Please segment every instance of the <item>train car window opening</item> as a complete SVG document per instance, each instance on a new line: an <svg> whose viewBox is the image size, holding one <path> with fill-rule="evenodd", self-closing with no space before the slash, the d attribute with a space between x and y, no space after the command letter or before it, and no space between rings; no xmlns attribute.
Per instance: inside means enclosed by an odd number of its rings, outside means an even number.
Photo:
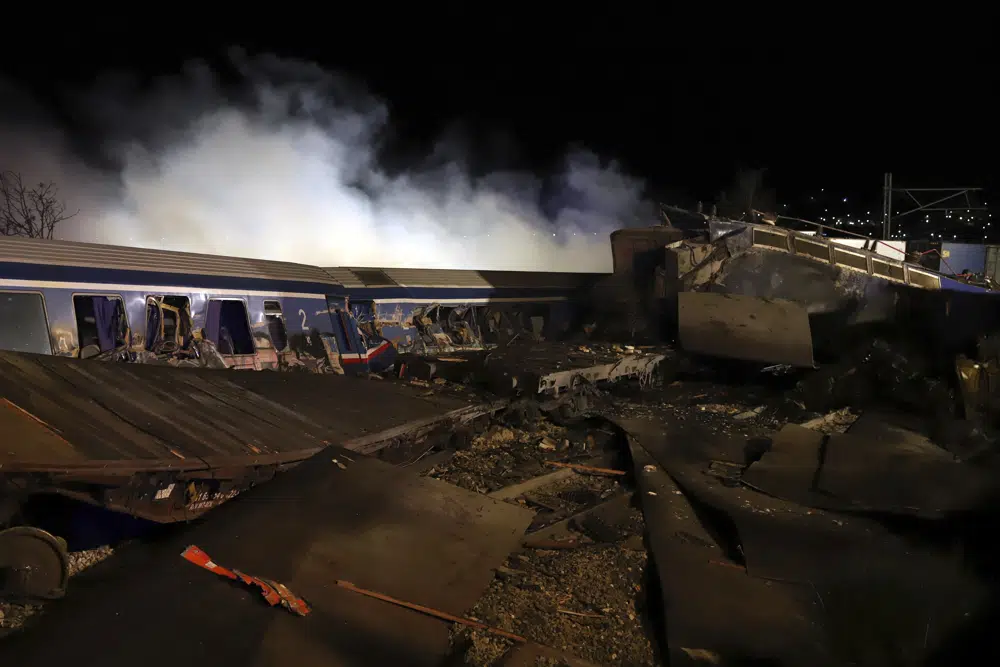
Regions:
<svg viewBox="0 0 1000 667"><path fill-rule="evenodd" d="M256 354L256 348L249 322L246 304L241 300L209 300L207 309L205 327L205 338L215 344L220 354L240 356Z"/></svg>
<svg viewBox="0 0 1000 667"><path fill-rule="evenodd" d="M168 295L162 298L161 303L163 307L163 329L165 339L176 341L179 345L190 333L190 302L188 297Z"/></svg>
<svg viewBox="0 0 1000 667"><path fill-rule="evenodd" d="M288 345L288 337L280 302L276 301L265 300L263 304L264 306L264 315L271 341L276 350L282 351L287 349Z"/></svg>
<svg viewBox="0 0 1000 667"><path fill-rule="evenodd" d="M122 297L117 295L74 295L73 299L80 354L80 358L87 358L128 345L128 327L127 318Z"/></svg>
<svg viewBox="0 0 1000 667"><path fill-rule="evenodd" d="M52 350L42 294L15 292L0 292L0 349L21 352L44 354L51 354Z"/></svg>
<svg viewBox="0 0 1000 667"><path fill-rule="evenodd" d="M185 296L169 295L150 296L147 300L146 319L146 337L145 346L147 350L153 350L163 344L173 347L182 348L186 346L192 334L191 311L189 298Z"/></svg>

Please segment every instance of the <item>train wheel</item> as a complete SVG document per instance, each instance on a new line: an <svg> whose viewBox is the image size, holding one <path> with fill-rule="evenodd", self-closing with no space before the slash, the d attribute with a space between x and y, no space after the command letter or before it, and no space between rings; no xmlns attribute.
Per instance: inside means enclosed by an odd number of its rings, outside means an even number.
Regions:
<svg viewBox="0 0 1000 667"><path fill-rule="evenodd" d="M54 599L64 595L69 576L69 562L66 544L64 540L38 528L19 526L0 531L0 598L15 598Z"/></svg>

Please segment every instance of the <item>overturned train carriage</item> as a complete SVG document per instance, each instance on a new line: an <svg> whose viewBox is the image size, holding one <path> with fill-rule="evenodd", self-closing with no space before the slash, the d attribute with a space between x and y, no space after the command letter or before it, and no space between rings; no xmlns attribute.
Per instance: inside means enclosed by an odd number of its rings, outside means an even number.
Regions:
<svg viewBox="0 0 1000 667"><path fill-rule="evenodd" d="M350 297L350 310L364 336L374 341L388 341L398 352L424 354L482 349L509 341L521 335L555 341L580 327L581 307L589 294L589 287L602 274L422 269L327 268L327 272L343 285Z"/></svg>
<svg viewBox="0 0 1000 667"><path fill-rule="evenodd" d="M301 264L36 239L4 238L0 240L0 349L65 356L259 370L304 367L310 370L355 373L384 370L392 365L397 350L422 353L481 348L528 331L553 337L572 326L577 298L594 275L397 269L325 269Z"/></svg>

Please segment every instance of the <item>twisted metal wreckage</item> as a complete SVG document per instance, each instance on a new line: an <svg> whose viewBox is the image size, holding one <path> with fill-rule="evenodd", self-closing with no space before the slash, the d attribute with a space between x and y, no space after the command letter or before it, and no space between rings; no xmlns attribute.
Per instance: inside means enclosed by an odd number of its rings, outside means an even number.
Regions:
<svg viewBox="0 0 1000 667"><path fill-rule="evenodd" d="M355 451L403 458L482 427L484 419L508 408L582 413L594 384L630 377L645 381L668 355L654 345L676 338L686 352L807 368L858 342L856 333L887 324L899 332L921 327L924 345L946 353L961 377L969 413L995 406L996 345L980 344L977 361L961 356L1000 328L993 294L918 266L772 225L712 219L698 214L672 211L671 224L613 233L614 273L575 279L573 292L560 292L560 307L540 307L536 297L487 297L419 300L419 287L386 287L409 291L404 299L357 299L325 293L331 286L317 283L315 293L278 293L288 310L302 315L302 333L287 331L280 302L199 297L198 319L192 316L191 297L145 296L145 331L132 334L123 299L95 298L84 315L104 324L90 340L80 335L79 359L135 363L128 371L59 356L0 352L3 406L0 417L12 443L0 456L0 528L7 528L6 560L37 559L39 549L63 559L57 542L23 530L51 519L46 498L58 496L161 522L191 519L337 442ZM402 378L457 380L490 387L495 396L489 400L422 394L413 385L309 377L314 374L346 375L349 362L378 356L381 362L362 366L365 373L390 371ZM253 340L240 341L219 316L226 303L236 304ZM245 368L308 371L291 384L268 373L213 374L197 369ZM32 588L60 591L65 569L53 564ZM307 328L306 315L321 308L334 327L333 332ZM598 345L595 340L629 340L630 345ZM191 368L181 374L159 366ZM241 345L254 352L240 356Z"/></svg>

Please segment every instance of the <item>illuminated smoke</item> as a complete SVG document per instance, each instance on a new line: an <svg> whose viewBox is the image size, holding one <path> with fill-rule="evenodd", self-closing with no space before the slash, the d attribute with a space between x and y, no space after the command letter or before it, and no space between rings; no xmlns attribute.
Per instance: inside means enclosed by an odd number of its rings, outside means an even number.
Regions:
<svg viewBox="0 0 1000 667"><path fill-rule="evenodd" d="M152 90L140 93L125 77L105 82L76 101L100 130L104 171L84 167L52 131L31 133L34 152L23 140L14 152L20 163L4 168L30 168L34 175L57 181L72 208L81 208L81 214L58 230L60 237L106 243L283 260L330 266L342 265L585 271L611 271L609 232L631 224L647 224L654 219L642 198L642 184L584 150L569 153L562 172L544 181L528 174L499 173L475 180L459 159L391 174L377 163L379 140L391 125L384 105L352 85L309 64L269 57L251 58L236 53L232 60L247 86L237 95L225 92L206 65L190 65L180 77L158 81ZM436 155L456 155L462 147L446 146Z"/></svg>

